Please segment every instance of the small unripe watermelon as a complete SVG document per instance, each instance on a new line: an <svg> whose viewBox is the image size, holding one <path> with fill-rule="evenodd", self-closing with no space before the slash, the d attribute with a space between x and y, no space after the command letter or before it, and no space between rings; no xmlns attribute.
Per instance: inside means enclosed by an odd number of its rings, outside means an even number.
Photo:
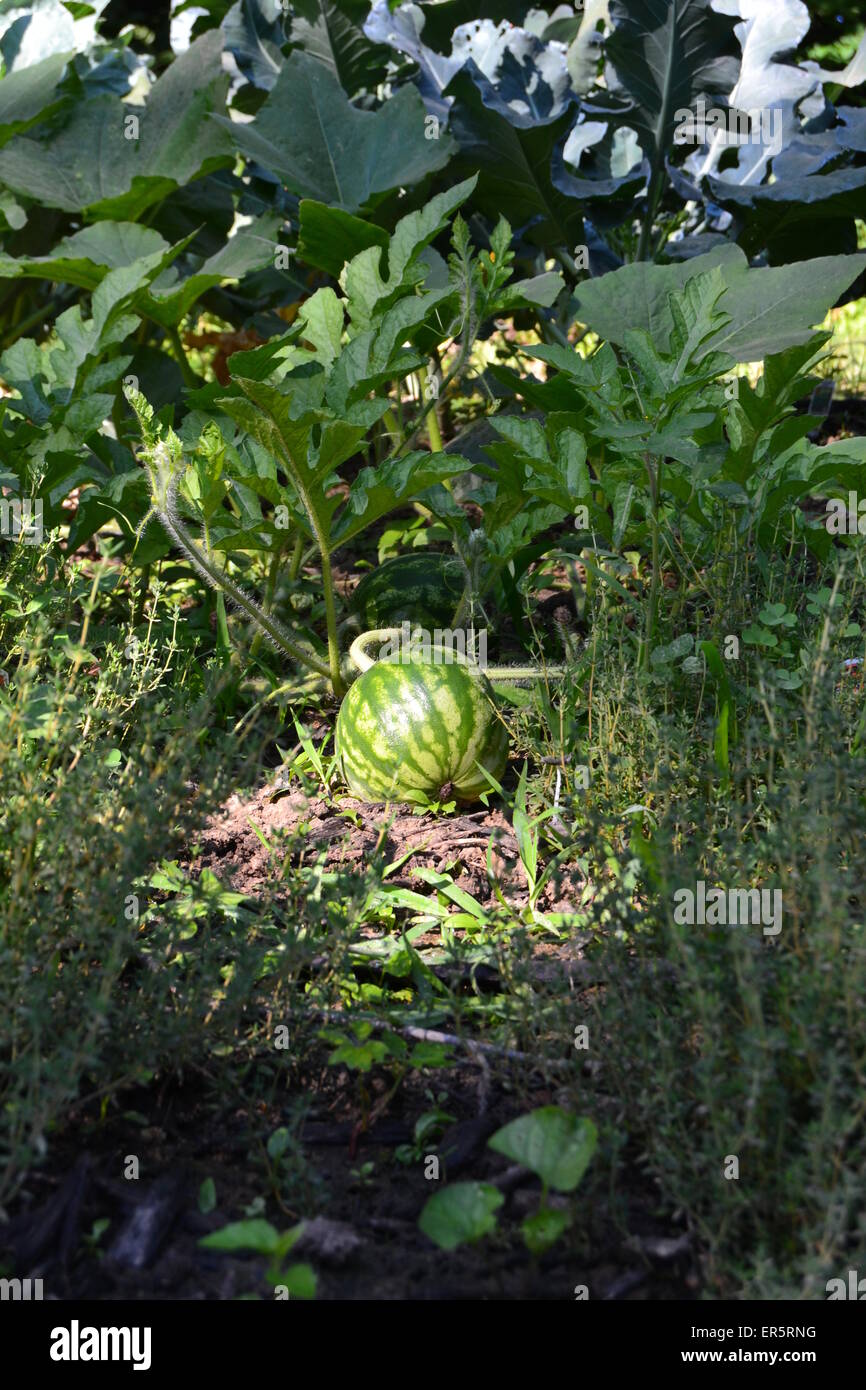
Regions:
<svg viewBox="0 0 866 1390"><path fill-rule="evenodd" d="M471 801L490 786L475 763L479 763L499 780L505 768L508 750L508 733L495 712L485 678L470 674L463 665L416 661L404 663L396 661L377 661L352 684L340 708L336 728L336 748L348 788L353 795L366 802L415 800L418 795L430 800L452 797L460 801Z"/></svg>
<svg viewBox="0 0 866 1390"><path fill-rule="evenodd" d="M365 575L352 594L349 601L350 611L358 615L364 630L400 625L405 621L431 629L450 627L452 617L464 589L465 577L463 567L455 557L428 551L396 556Z"/></svg>

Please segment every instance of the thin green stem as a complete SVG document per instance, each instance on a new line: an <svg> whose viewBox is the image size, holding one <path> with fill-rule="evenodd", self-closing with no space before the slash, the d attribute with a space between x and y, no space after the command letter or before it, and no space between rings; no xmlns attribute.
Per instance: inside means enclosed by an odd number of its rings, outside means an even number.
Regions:
<svg viewBox="0 0 866 1390"><path fill-rule="evenodd" d="M659 513L662 465L662 460L658 461L655 472L648 455L645 455L645 462L650 484L651 514L652 568L650 594L646 620L644 653L643 658L644 667L648 669L652 643L654 638L657 621L660 580L660 547L659 540L660 530Z"/></svg>
<svg viewBox="0 0 866 1390"><path fill-rule="evenodd" d="M425 365L420 371L422 398L431 403L432 407L429 414L428 431L430 445L432 452L443 452L443 444L437 410L438 400L438 392L431 380L428 367Z"/></svg>
<svg viewBox="0 0 866 1390"><path fill-rule="evenodd" d="M289 566L289 579L293 582L297 580L300 569L304 551L304 537L301 531L298 530Z"/></svg>
<svg viewBox="0 0 866 1390"><path fill-rule="evenodd" d="M564 247L560 247L554 250L554 256L568 273L575 285L580 278L581 272L576 262L571 254Z"/></svg>
<svg viewBox="0 0 866 1390"><path fill-rule="evenodd" d="M384 413L382 419L387 430L392 439L401 440L403 434L402 429L392 409L389 407Z"/></svg>
<svg viewBox="0 0 866 1390"><path fill-rule="evenodd" d="M341 699L346 690L341 671L340 654L337 630L337 619L330 556L324 538L320 544L320 553L325 604L326 622L330 676L335 696Z"/></svg>
<svg viewBox="0 0 866 1390"><path fill-rule="evenodd" d="M462 329L463 334L457 355L451 368L442 381L437 396L423 404L421 409L410 432L401 445L386 461L405 453L414 442L428 415L436 404L444 399L450 384L462 373L474 343L476 326L473 320L473 304L471 288L467 280L464 290Z"/></svg>
<svg viewBox="0 0 866 1390"><path fill-rule="evenodd" d="M327 529L310 492L309 479L302 468L297 466L288 448L284 444L281 455L285 467L295 486L296 491L307 515L320 558L325 605L328 651L328 668L323 672L331 678L334 695L341 699L346 689L341 673L336 610L331 564L331 554ZM272 422L279 433L279 427L271 412L259 403L259 409L263 411ZM245 382L240 384L246 389Z"/></svg>
<svg viewBox="0 0 866 1390"><path fill-rule="evenodd" d="M232 649L228 626L226 605L224 592L220 588L216 595L216 615L217 649L220 655L223 666L227 665L231 658ZM204 548L209 560L213 564L213 553L208 523L206 519L203 524L203 532Z"/></svg>
<svg viewBox="0 0 866 1390"><path fill-rule="evenodd" d="M190 389L198 389L201 385L201 381L193 370L186 356L177 325L168 329L168 335L186 387Z"/></svg>
<svg viewBox="0 0 866 1390"><path fill-rule="evenodd" d="M38 325L49 317L53 309L58 308L57 299L52 299L17 324L12 331L2 342L0 346L4 350L13 344L26 333L29 329Z"/></svg>
<svg viewBox="0 0 866 1390"><path fill-rule="evenodd" d="M404 430L404 417L402 396L401 383L398 377L393 384L393 390L396 403L398 424L401 438Z"/></svg>
<svg viewBox="0 0 866 1390"><path fill-rule="evenodd" d="M422 408L413 425L410 433L399 447L392 453L388 455L384 462L388 462L408 451L420 432L428 415L437 401L430 399ZM464 356L462 351L453 366L444 379L440 388L439 399L441 399L447 389L462 370L464 363Z"/></svg>
<svg viewBox="0 0 866 1390"><path fill-rule="evenodd" d="M285 549L289 534L281 536L270 564L262 604L263 611L268 614L272 609L281 559ZM254 635L250 650L251 657L256 656L265 635L259 628Z"/></svg>
<svg viewBox="0 0 866 1390"><path fill-rule="evenodd" d="M539 320L542 332L542 335L555 344L565 348L570 351L574 350L574 344L572 344L567 335L553 319L542 318Z"/></svg>
<svg viewBox="0 0 866 1390"><path fill-rule="evenodd" d="M216 598L216 610L218 645L224 665L231 659L232 650L227 618L227 612L224 592L219 591Z"/></svg>

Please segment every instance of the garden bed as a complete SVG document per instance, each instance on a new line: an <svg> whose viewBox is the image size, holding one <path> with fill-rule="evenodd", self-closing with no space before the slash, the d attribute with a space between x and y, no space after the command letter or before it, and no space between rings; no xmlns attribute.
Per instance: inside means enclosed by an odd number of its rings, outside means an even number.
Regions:
<svg viewBox="0 0 866 1390"><path fill-rule="evenodd" d="M707 0L514 8L456 27L453 4L214 4L129 20L47 0L0 22L0 879L0 1276L42 1279L51 1300L766 1300L822 1298L862 1249L863 1128L866 859L863 816L866 473L863 33L823 12L810 35L800 0L723 14Z"/></svg>

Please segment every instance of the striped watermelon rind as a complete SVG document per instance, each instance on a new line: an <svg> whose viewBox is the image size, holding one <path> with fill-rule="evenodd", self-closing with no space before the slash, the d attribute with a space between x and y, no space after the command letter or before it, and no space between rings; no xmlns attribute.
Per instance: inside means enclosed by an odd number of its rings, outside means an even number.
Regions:
<svg viewBox="0 0 866 1390"><path fill-rule="evenodd" d="M394 557L363 577L351 595L349 602L350 611L359 617L365 630L401 624L405 621L431 628L448 628L465 586L464 568L455 557L434 552L419 552Z"/></svg>
<svg viewBox="0 0 866 1390"><path fill-rule="evenodd" d="M495 711L486 681L459 665L420 661L406 662L378 660L353 683L343 701L337 720L335 744L346 784L353 795L366 802L436 800L445 789L457 801L472 801L491 787L477 763L498 780L504 771L508 753L508 733Z"/></svg>

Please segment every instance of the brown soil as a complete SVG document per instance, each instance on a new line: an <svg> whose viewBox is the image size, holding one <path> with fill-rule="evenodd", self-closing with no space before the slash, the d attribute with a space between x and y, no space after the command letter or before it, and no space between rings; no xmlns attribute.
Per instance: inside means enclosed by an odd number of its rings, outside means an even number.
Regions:
<svg viewBox="0 0 866 1390"><path fill-rule="evenodd" d="M418 889L418 879L411 873L416 866L451 873L456 884L484 907L496 897L487 872L487 849L491 846L491 864L499 886L510 906L518 912L528 901L525 878L521 870L516 837L508 820L499 809L475 810L436 818L414 814L405 806L368 805L344 795L333 801L296 792L280 792L279 781L247 797L233 796L199 836L198 853L190 866L194 874L207 867L227 886L252 896L273 878L272 859L253 826L267 839L302 831L304 853L324 851L327 867L344 869L363 868L377 854L387 863L410 854L399 871L389 874L388 885ZM578 870L571 870L545 891L538 903L542 910L569 911L586 880Z"/></svg>

